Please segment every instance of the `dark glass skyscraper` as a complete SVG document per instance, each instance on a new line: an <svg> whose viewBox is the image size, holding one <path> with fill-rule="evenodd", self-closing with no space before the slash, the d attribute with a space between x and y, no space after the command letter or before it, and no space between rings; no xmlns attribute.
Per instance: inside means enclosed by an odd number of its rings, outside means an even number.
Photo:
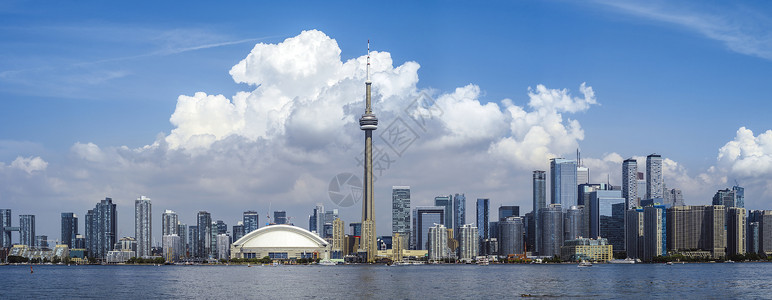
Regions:
<svg viewBox="0 0 772 300"><path fill-rule="evenodd" d="M551 204L561 204L564 210L577 205L577 166L576 161L560 158L554 158L550 160L551 198Z"/></svg>
<svg viewBox="0 0 772 300"><path fill-rule="evenodd" d="M519 217L520 215L519 206L503 206L503 205L498 208L499 220L499 221L503 221L507 218L512 216Z"/></svg>
<svg viewBox="0 0 772 300"><path fill-rule="evenodd" d="M534 227L533 231L535 236L534 239L534 251L539 254L539 248L541 245L541 233L540 210L546 207L546 171L536 170L533 173L533 214L534 222L533 220Z"/></svg>
<svg viewBox="0 0 772 300"><path fill-rule="evenodd" d="M466 200L464 194L455 194L453 200L454 212L453 216L455 228L459 229L466 224ZM460 237L460 230L456 230L458 236Z"/></svg>
<svg viewBox="0 0 772 300"><path fill-rule="evenodd" d="M36 248L35 237L35 215L20 215L19 231L20 233L20 244L25 245L31 248Z"/></svg>
<svg viewBox="0 0 772 300"><path fill-rule="evenodd" d="M453 216L453 198L451 194L447 196L441 196L435 197L435 206L440 206L445 208L445 216L447 216L444 221L444 226L448 229L454 229L453 218L450 216Z"/></svg>
<svg viewBox="0 0 772 300"><path fill-rule="evenodd" d="M78 233L78 219L76 215L70 211L66 213L61 213L61 243L67 245L70 249L74 248L75 242L76 237Z"/></svg>
<svg viewBox="0 0 772 300"><path fill-rule="evenodd" d="M564 216L561 204L552 204L548 207L540 210L541 232L541 244L539 255L542 256L551 256L560 255L561 246L563 245L564 230L563 225Z"/></svg>
<svg viewBox="0 0 772 300"><path fill-rule="evenodd" d="M111 198L106 198L98 203L94 209L88 211L86 215L86 246L90 257L94 257L100 259L106 258L107 252L112 250L117 240L117 217L116 204L113 203Z"/></svg>
<svg viewBox="0 0 772 300"><path fill-rule="evenodd" d="M243 213L243 218L244 234L247 234L259 228L259 217L257 212L253 211L247 211Z"/></svg>
<svg viewBox="0 0 772 300"><path fill-rule="evenodd" d="M199 211L197 215L197 228L198 232L197 249L197 256L201 258L208 258L212 253L214 245L212 243L213 230L212 221L210 213L203 211Z"/></svg>
<svg viewBox="0 0 772 300"><path fill-rule="evenodd" d="M276 225L283 224L287 224L287 220L286 211L274 211L274 224L278 224Z"/></svg>
<svg viewBox="0 0 772 300"><path fill-rule="evenodd" d="M483 240L490 238L489 233L489 198L478 198L476 205L476 219L478 231L478 236L480 240L480 246L479 248L481 253L484 252L485 247L482 244Z"/></svg>

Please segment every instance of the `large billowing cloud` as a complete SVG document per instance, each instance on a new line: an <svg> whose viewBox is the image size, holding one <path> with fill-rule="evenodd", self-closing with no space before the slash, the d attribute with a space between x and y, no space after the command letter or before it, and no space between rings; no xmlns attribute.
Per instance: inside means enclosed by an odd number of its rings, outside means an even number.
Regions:
<svg viewBox="0 0 772 300"><path fill-rule="evenodd" d="M755 136L752 130L742 127L737 130L735 138L719 149L718 159L720 166L725 167L734 175L742 177L752 177L769 176L772 172L772 129Z"/></svg>

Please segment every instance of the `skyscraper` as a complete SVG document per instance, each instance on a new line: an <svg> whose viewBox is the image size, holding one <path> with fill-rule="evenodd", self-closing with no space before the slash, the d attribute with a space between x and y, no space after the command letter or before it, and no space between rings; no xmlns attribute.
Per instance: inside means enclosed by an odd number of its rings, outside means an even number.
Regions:
<svg viewBox="0 0 772 300"><path fill-rule="evenodd" d="M643 257L643 247L644 243L643 239L644 231L644 215L643 208L634 208L626 211L625 228L625 249L628 258L632 258L634 259ZM669 233L667 237L670 237Z"/></svg>
<svg viewBox="0 0 772 300"><path fill-rule="evenodd" d="M644 243L643 254L643 260L647 261L651 261L653 257L667 255L666 219L665 206L663 205L654 205L650 206L644 207L644 232L643 239Z"/></svg>
<svg viewBox="0 0 772 300"><path fill-rule="evenodd" d="M177 213L171 210L165 210L162 216L162 236L175 234L180 235L178 226L179 222Z"/></svg>
<svg viewBox="0 0 772 300"><path fill-rule="evenodd" d="M213 252L213 247L217 246L212 244L212 240L213 232L211 214L205 211L199 211L197 215L197 226L198 238L196 242L197 251L196 252L199 258L208 258Z"/></svg>
<svg viewBox="0 0 772 300"><path fill-rule="evenodd" d="M409 245L411 238L411 229L410 206L411 199L410 194L410 186L392 186L392 233L399 233L399 235L402 240L402 245Z"/></svg>
<svg viewBox="0 0 772 300"><path fill-rule="evenodd" d="M286 211L274 211L274 224L278 224L276 225L283 224L287 224L287 218Z"/></svg>
<svg viewBox="0 0 772 300"><path fill-rule="evenodd" d="M637 160L630 158L625 160L624 161L622 167L622 196L625 200L626 209L632 209L638 206L637 183L637 177L638 173L637 168Z"/></svg>
<svg viewBox="0 0 772 300"><path fill-rule="evenodd" d="M245 211L243 214L243 219L244 233L245 235L259 228L259 217L257 212L253 211Z"/></svg>
<svg viewBox="0 0 772 300"><path fill-rule="evenodd" d="M11 239L11 209L0 209L0 247L6 248L10 248L12 244Z"/></svg>
<svg viewBox="0 0 772 300"><path fill-rule="evenodd" d="M233 241L234 243L245 235L243 221L238 221L237 224L232 226L233 237Z"/></svg>
<svg viewBox="0 0 772 300"><path fill-rule="evenodd" d="M89 256L101 259L106 258L107 252L112 250L114 245L117 240L117 217L116 204L113 203L111 198L107 197L99 202L94 209L88 211L86 215L86 244Z"/></svg>
<svg viewBox="0 0 772 300"><path fill-rule="evenodd" d="M465 194L454 194L453 203L453 223L456 229L458 228L466 223L466 207ZM459 239L460 231L456 230L456 239Z"/></svg>
<svg viewBox="0 0 772 300"><path fill-rule="evenodd" d="M550 160L550 164L551 196L551 204L561 204L563 209L567 209L578 204L577 199L577 173L576 161L560 158L554 158Z"/></svg>
<svg viewBox="0 0 772 300"><path fill-rule="evenodd" d="M413 242L415 250L428 250L428 240L429 228L437 224L444 224L445 215L445 208L438 206L417 206L413 211Z"/></svg>
<svg viewBox="0 0 772 300"><path fill-rule="evenodd" d="M345 247L344 243L345 237L344 222L340 218L336 218L333 222L333 229L331 251L337 251L342 254Z"/></svg>
<svg viewBox="0 0 772 300"><path fill-rule="evenodd" d="M519 206L513 206L509 205L505 206L506 205L501 205L498 209L499 221L503 221L507 218L512 216L519 217L520 213Z"/></svg>
<svg viewBox="0 0 772 300"><path fill-rule="evenodd" d="M744 188L737 185L736 185L732 187L733 192L734 190L735 198L735 206L740 208L744 208Z"/></svg>
<svg viewBox="0 0 772 300"><path fill-rule="evenodd" d="M151 239L152 229L152 225L151 200L145 196L141 196L135 200L135 237L137 241L137 256L140 257L151 256L151 247L152 243Z"/></svg>
<svg viewBox="0 0 772 300"><path fill-rule="evenodd" d="M524 252L523 240L524 232L524 224L522 218L515 216L510 216L498 222L498 242L499 248L498 254L501 256L506 257L511 254L523 254Z"/></svg>
<svg viewBox="0 0 772 300"><path fill-rule="evenodd" d="M537 170L533 172L533 208L535 244L534 245L535 252L538 253L541 245L540 216L540 210L546 207L546 171Z"/></svg>
<svg viewBox="0 0 772 300"><path fill-rule="evenodd" d="M325 212L324 207L321 203L317 203L309 222L309 231L316 232L318 236L324 238L324 227L325 221L324 214Z"/></svg>
<svg viewBox="0 0 772 300"><path fill-rule="evenodd" d="M652 154L647 156L646 165L646 199L663 198L663 190L664 186L662 168L662 163L663 161L661 155L656 154Z"/></svg>
<svg viewBox="0 0 772 300"><path fill-rule="evenodd" d="M746 254L746 211L744 208L736 207L728 207L726 215L726 238L727 236L726 252L727 256L732 255Z"/></svg>
<svg viewBox="0 0 772 300"><path fill-rule="evenodd" d="M478 254L478 250L479 242L477 228L472 224L465 224L461 226L460 231L459 250L459 260L469 262L474 260Z"/></svg>
<svg viewBox="0 0 772 300"><path fill-rule="evenodd" d="M61 243L67 245L70 249L74 248L75 239L78 234L78 219L76 215L70 211L66 213L61 213Z"/></svg>
<svg viewBox="0 0 772 300"><path fill-rule="evenodd" d="M590 205L588 207L590 210L590 237L594 238L601 237L607 238L608 242L612 245L615 252L620 252L625 250L625 217L626 199L622 197L622 191L618 190L598 190L591 193Z"/></svg>
<svg viewBox="0 0 772 300"><path fill-rule="evenodd" d="M20 215L20 221L19 225L20 229L20 244L25 245L31 248L36 248L35 241L35 215Z"/></svg>
<svg viewBox="0 0 772 300"><path fill-rule="evenodd" d="M566 210L565 214L564 227L564 240L571 240L576 239L582 236L583 218L583 214L584 206L574 206Z"/></svg>
<svg viewBox="0 0 772 300"><path fill-rule="evenodd" d="M479 249L481 250L482 254L487 254L487 251L482 249L485 249L482 245L483 240L490 238L489 233L489 198L477 198L476 213L477 219L476 219L478 231L478 237L480 241L480 245Z"/></svg>
<svg viewBox="0 0 772 300"><path fill-rule="evenodd" d="M442 223L438 223L428 228L427 241L428 239L428 252L429 260L433 260L435 261L444 259L449 257L448 245L447 238L447 229Z"/></svg>
<svg viewBox="0 0 772 300"><path fill-rule="evenodd" d="M359 121L361 130L365 131L364 183L363 198L362 206L363 210L362 217L362 232L361 247L367 254L367 261L370 262L374 260L377 252L376 233L374 214L374 194L372 152L372 132L377 129L378 120L371 108L371 90L370 69L369 42L368 40L367 70L366 91L366 107L365 114L362 115Z"/></svg>
<svg viewBox="0 0 772 300"><path fill-rule="evenodd" d="M718 190L714 196L712 202L713 205L722 205L726 207L735 207L735 193L733 190L727 189L723 189L725 190Z"/></svg>
<svg viewBox="0 0 772 300"><path fill-rule="evenodd" d="M453 229L454 227L452 218L453 214L453 204L452 202L453 198L452 195L442 196L435 197L435 201L434 206L441 206L445 208L445 216L446 216L444 224L447 229Z"/></svg>
<svg viewBox="0 0 772 300"><path fill-rule="evenodd" d="M198 227L197 225L194 226L192 225L188 227L188 244L187 242L188 256L191 257L202 257L199 252L200 248L199 249L200 243L199 244L200 238Z"/></svg>
<svg viewBox="0 0 772 300"><path fill-rule="evenodd" d="M564 233L563 232L564 228L563 225L564 215L563 210L560 204L550 204L549 206L540 210L541 232L541 244L539 255L553 257L551 256L560 255L560 249L563 244Z"/></svg>

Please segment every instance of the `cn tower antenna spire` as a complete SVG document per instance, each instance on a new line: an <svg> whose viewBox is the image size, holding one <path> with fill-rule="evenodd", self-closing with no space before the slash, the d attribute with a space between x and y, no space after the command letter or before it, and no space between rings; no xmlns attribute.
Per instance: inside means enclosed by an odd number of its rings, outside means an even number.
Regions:
<svg viewBox="0 0 772 300"><path fill-rule="evenodd" d="M368 83L371 82L370 77L370 43L368 38L367 47L367 81Z"/></svg>

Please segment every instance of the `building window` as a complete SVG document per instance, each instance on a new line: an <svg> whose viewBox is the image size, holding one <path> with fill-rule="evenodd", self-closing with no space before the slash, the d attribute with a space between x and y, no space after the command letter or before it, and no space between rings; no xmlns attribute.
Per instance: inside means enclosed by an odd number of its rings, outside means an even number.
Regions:
<svg viewBox="0 0 772 300"><path fill-rule="evenodd" d="M269 252L269 258L272 259L288 259L288 253L284 252Z"/></svg>

